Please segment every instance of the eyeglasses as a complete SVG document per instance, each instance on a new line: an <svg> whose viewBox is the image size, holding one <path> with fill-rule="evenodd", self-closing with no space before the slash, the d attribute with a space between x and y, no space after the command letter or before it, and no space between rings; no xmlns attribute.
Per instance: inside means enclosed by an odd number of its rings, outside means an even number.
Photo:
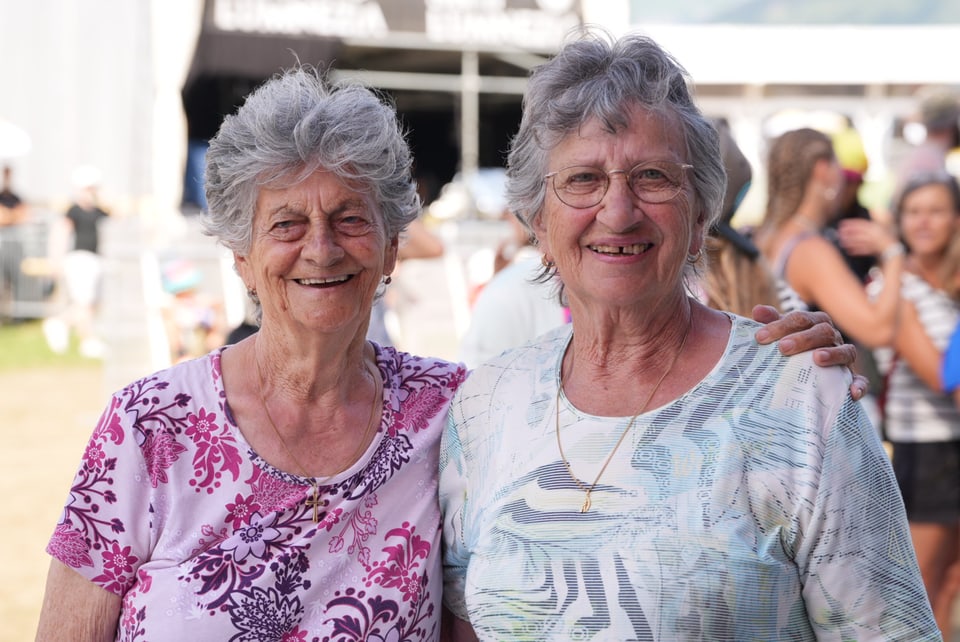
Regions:
<svg viewBox="0 0 960 642"><path fill-rule="evenodd" d="M572 166L547 174L543 180L553 179L553 188L560 201L569 206L580 209L590 208L600 203L609 189L611 176L615 174L623 174L632 193L645 203L656 204L667 202L679 194L684 184L685 170L692 169L692 165L663 160L640 163L628 171L620 169L607 171L595 167L585 166Z"/></svg>

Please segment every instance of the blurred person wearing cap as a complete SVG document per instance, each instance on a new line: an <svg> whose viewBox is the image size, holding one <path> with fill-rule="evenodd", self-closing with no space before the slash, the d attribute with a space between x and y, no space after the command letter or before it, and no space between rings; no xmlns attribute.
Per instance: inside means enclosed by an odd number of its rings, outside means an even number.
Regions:
<svg viewBox="0 0 960 642"><path fill-rule="evenodd" d="M102 358L105 347L94 331L94 321L96 308L99 302L102 271L99 243L99 225L109 214L99 204L98 191L102 175L98 168L88 165L81 165L72 172L72 183L75 189L74 200L63 217L63 235L72 240L62 262L62 277L67 299L67 306L63 313L45 320L43 327L48 344L54 352L63 353L69 346L71 331L76 334L81 355L93 358Z"/></svg>
<svg viewBox="0 0 960 642"><path fill-rule="evenodd" d="M824 228L824 236L831 241L840 253L849 268L865 286L870 282L871 270L880 266L875 254L853 254L846 249L841 241L841 228L849 221L860 221L875 222L878 226L887 224L879 216L875 216L861 201L859 196L869 164L862 138L857 130L849 123L846 128L832 134L831 138L836 156L841 168L844 180L837 197L839 212ZM861 345L857 352L857 361L854 369L868 378L871 383L871 390L882 390L883 380L873 356L873 352ZM866 402L871 418L879 425L882 419L875 395L868 395ZM854 339L845 335L845 341L856 343Z"/></svg>
<svg viewBox="0 0 960 642"><path fill-rule="evenodd" d="M905 183L915 175L922 173L941 172L947 171L947 157L951 150L960 146L960 95L955 90L941 87L924 87L917 95L919 102L919 120L925 130L924 139L909 152L898 165L896 173L896 182L892 202L896 203Z"/></svg>
<svg viewBox="0 0 960 642"><path fill-rule="evenodd" d="M752 171L748 161L738 146L725 119L718 119L713 122L719 135L720 151L727 178L727 182L720 219L711 229L706 244L707 271L699 285L701 301L714 309L730 311L743 316L750 316L756 305L770 305L783 312L808 309L806 305L785 281L776 278L747 232L733 228L732 220L751 185Z"/></svg>
<svg viewBox="0 0 960 642"><path fill-rule="evenodd" d="M221 306L201 291L202 273L192 261L184 258L177 258L167 262L162 269L162 285L169 298L163 310L163 314L171 356L171 363L177 363L203 355L224 343L223 323Z"/></svg>
<svg viewBox="0 0 960 642"><path fill-rule="evenodd" d="M861 136L857 130L850 126L831 135L835 154L840 165L844 179L843 185L839 190L838 200L839 213L826 226L824 230L825 236L837 246L848 266L864 284L868 281L870 270L879 264L874 256L857 256L849 254L839 242L838 229L842 221L854 219L865 220L873 220L874 216L861 201L859 196L869 164Z"/></svg>

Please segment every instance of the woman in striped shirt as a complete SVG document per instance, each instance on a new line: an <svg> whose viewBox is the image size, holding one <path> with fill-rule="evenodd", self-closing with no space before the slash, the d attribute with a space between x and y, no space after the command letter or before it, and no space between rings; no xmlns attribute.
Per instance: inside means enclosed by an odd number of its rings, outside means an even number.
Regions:
<svg viewBox="0 0 960 642"><path fill-rule="evenodd" d="M955 288L956 264L948 250L960 240L960 189L955 178L943 172L917 175L906 183L894 213L901 237L909 249L901 282L901 311L893 347L876 351L879 365L886 373L885 432L893 447L893 466L904 500L917 557L935 616L946 640L950 629L950 614L960 583L960 413L940 381L941 356L960 317ZM844 231L846 242L856 251L852 228ZM882 279L871 284L869 289L882 287Z"/></svg>

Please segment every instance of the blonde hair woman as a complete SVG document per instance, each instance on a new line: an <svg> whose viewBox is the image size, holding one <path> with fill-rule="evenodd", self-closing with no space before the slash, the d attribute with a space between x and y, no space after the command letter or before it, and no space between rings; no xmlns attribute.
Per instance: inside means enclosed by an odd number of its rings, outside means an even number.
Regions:
<svg viewBox="0 0 960 642"><path fill-rule="evenodd" d="M765 217L757 232L757 243L773 269L811 308L826 311L846 335L869 347L885 346L893 340L899 297L897 286L904 266L904 248L893 233L880 226L863 227L862 233L870 236L861 241L872 248L881 259L881 267L885 282L893 285L883 288L875 299L869 299L863 285L847 265L841 253L821 232L837 213L837 200L844 179L829 138L819 131L803 128L785 133L773 142L768 157L768 197Z"/></svg>

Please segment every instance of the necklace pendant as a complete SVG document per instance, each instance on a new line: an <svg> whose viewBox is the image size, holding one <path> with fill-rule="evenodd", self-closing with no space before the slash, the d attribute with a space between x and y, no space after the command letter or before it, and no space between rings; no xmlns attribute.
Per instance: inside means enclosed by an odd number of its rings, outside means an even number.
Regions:
<svg viewBox="0 0 960 642"><path fill-rule="evenodd" d="M592 504L590 497L590 493L591 492L587 491L585 499L580 511L581 514L588 512Z"/></svg>
<svg viewBox="0 0 960 642"><path fill-rule="evenodd" d="M314 483L304 501L305 505L309 508L312 508L312 520L315 524L319 522L319 510L321 505L321 501L319 495L319 489Z"/></svg>

